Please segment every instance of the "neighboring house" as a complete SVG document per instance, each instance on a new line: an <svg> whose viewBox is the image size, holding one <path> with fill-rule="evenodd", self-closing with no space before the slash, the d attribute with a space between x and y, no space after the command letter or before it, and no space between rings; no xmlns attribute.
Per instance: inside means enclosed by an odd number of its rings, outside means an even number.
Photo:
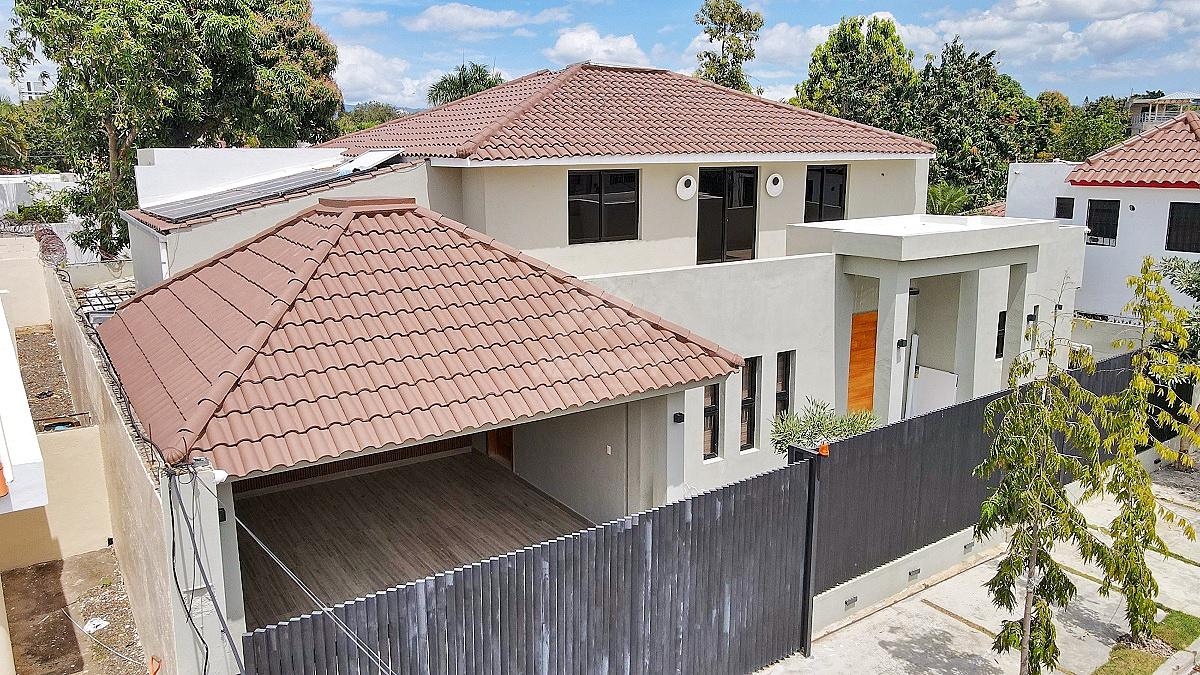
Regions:
<svg viewBox="0 0 1200 675"><path fill-rule="evenodd" d="M18 87L18 99L22 103L38 99L50 92L50 87L40 80L25 80L20 83Z"/></svg>
<svg viewBox="0 0 1200 675"><path fill-rule="evenodd" d="M1138 135L1160 125L1173 120L1185 111L1200 108L1200 92L1178 91L1157 98L1143 99L1131 99L1129 103L1131 127L1133 135Z"/></svg>
<svg viewBox="0 0 1200 675"><path fill-rule="evenodd" d="M1076 310L1099 322L1091 339L1078 338L1107 354L1110 334L1120 333L1128 319L1122 310L1131 297L1126 278L1138 273L1144 257L1180 256L1195 259L1200 252L1200 113L1189 111L1080 163L1012 164L1009 173L1007 208L1010 217L1052 218L1089 227L1084 275L1076 300ZM1191 300L1176 292L1175 301L1189 307Z"/></svg>

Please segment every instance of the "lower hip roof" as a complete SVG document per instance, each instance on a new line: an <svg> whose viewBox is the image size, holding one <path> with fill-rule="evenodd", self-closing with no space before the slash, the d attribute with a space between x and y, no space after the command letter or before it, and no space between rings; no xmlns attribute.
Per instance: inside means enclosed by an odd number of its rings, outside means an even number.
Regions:
<svg viewBox="0 0 1200 675"><path fill-rule="evenodd" d="M207 456L214 466L236 476L354 452L433 439L722 377L743 365L739 356L493 239L404 199L327 199L272 228L133 297L99 328L101 337L138 420L169 463Z"/></svg>

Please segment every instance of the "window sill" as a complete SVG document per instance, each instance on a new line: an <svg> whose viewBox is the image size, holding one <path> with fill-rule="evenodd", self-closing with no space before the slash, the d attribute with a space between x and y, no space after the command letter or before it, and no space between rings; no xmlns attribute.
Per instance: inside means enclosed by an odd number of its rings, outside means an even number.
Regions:
<svg viewBox="0 0 1200 675"><path fill-rule="evenodd" d="M723 457L719 455L703 458L702 464L714 464L723 461Z"/></svg>

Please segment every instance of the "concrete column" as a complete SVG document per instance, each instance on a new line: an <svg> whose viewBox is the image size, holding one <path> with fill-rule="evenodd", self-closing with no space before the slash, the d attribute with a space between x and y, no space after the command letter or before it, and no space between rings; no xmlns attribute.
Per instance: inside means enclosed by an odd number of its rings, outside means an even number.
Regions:
<svg viewBox="0 0 1200 675"><path fill-rule="evenodd" d="M885 423L897 421L902 418L907 365L908 348L897 346L900 340L908 341L909 288L910 280L907 275L900 272L897 266L891 266L891 272L882 274L879 280L878 313L875 380L874 385L874 412Z"/></svg>
<svg viewBox="0 0 1200 675"><path fill-rule="evenodd" d="M701 389L697 388L688 391L668 394L666 404L668 421L667 426L665 456L665 480L664 503L672 502L688 496L685 477L686 452L700 453L699 440L702 436L703 424L702 404L687 412L684 423L674 422L675 414L685 414L685 404L689 394L702 401ZM686 442L688 428L698 429L696 444L691 448Z"/></svg>
<svg viewBox="0 0 1200 675"><path fill-rule="evenodd" d="M1003 384L995 354L998 313L1006 310L1009 302L1009 274L1006 266L964 272L960 274L959 297L955 352L955 371L958 376L956 401L961 402L1000 390Z"/></svg>
<svg viewBox="0 0 1200 675"><path fill-rule="evenodd" d="M1027 305L1027 291L1029 279L1028 265L1024 264L1010 265L1009 272L1008 299L1006 327L1005 348L1002 368L1003 380L1006 386L1009 371L1014 358L1029 347L1029 342L1025 338L1026 322L1025 318L1032 304Z"/></svg>
<svg viewBox="0 0 1200 675"><path fill-rule="evenodd" d="M218 607L228 620L229 614L226 599L224 537L222 531L217 486L211 466L203 460L196 460L195 472L182 474L173 480L165 473L160 479L160 497L163 507L168 560L172 561L174 574L169 580L169 601L172 607L176 650L174 671L179 673L206 672L210 675L233 675L239 671L228 641L223 634L213 597L224 606ZM235 642L240 642L240 635L235 632L238 623L230 623L230 629ZM212 596L208 591L201 570L201 564L212 586ZM207 643L208 670L204 671L205 647ZM240 607L236 614L244 627ZM203 635L203 644L197 634Z"/></svg>
<svg viewBox="0 0 1200 675"><path fill-rule="evenodd" d="M238 531L232 481L225 480L215 486L218 497L218 519L220 534L223 577L225 587L226 617L230 630L237 639L246 631L246 627L240 559L240 552L238 544Z"/></svg>
<svg viewBox="0 0 1200 675"><path fill-rule="evenodd" d="M854 289L851 276L835 269L834 276L834 399L832 403L838 411L845 412L848 404L849 356L855 299ZM804 357L803 352L797 351L797 362Z"/></svg>

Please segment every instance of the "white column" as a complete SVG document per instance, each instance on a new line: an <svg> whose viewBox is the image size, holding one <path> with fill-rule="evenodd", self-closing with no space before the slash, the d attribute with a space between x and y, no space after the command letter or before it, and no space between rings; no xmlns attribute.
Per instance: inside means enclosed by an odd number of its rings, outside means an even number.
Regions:
<svg viewBox="0 0 1200 675"><path fill-rule="evenodd" d="M848 392L850 347L855 299L854 287L850 276L837 269L834 274L834 396L832 403L838 411L845 412L848 404ZM797 363L793 370L799 370L803 352L797 352ZM794 387L792 391L798 391L800 387Z"/></svg>
<svg viewBox="0 0 1200 675"><path fill-rule="evenodd" d="M908 347L900 345L900 341L908 342L909 286L910 279L899 271L898 266L891 266L892 272L881 274L879 281L876 362L874 389L874 412L885 423L897 421L902 418L907 365Z"/></svg>
<svg viewBox="0 0 1200 675"><path fill-rule="evenodd" d="M1002 364L998 364L995 354L999 313L1007 309L1009 301L1009 281L1008 266L962 272L960 276L955 355L955 371L958 376L956 401L961 402L1000 390L1003 386L1003 379L1000 373Z"/></svg>
<svg viewBox="0 0 1200 675"><path fill-rule="evenodd" d="M686 453L691 452L697 455L701 453L699 440L702 436L703 424L702 403L699 407L692 406L693 410L687 411L683 422L675 422L676 415L685 415L686 403L689 395L698 400L702 400L702 393L699 387L688 391L668 394L666 407L668 420L667 424L665 462L665 480L664 503L675 501L688 496L685 477ZM692 448L687 444L689 427L700 431L689 435L698 439Z"/></svg>
<svg viewBox="0 0 1200 675"><path fill-rule="evenodd" d="M163 506L167 559L174 565L173 574L168 580L173 619L176 651L173 671L183 673L204 672L205 648L198 635L202 636L208 650L208 675L232 675L239 672L228 641L223 634L213 597L222 605L218 609L229 619L226 597L224 542L219 515L217 488L212 467L204 460L196 460L195 473L185 473L172 481L165 473L160 479L160 498ZM233 640L241 646L235 623L230 625ZM211 596L201 573L201 565L213 590Z"/></svg>

